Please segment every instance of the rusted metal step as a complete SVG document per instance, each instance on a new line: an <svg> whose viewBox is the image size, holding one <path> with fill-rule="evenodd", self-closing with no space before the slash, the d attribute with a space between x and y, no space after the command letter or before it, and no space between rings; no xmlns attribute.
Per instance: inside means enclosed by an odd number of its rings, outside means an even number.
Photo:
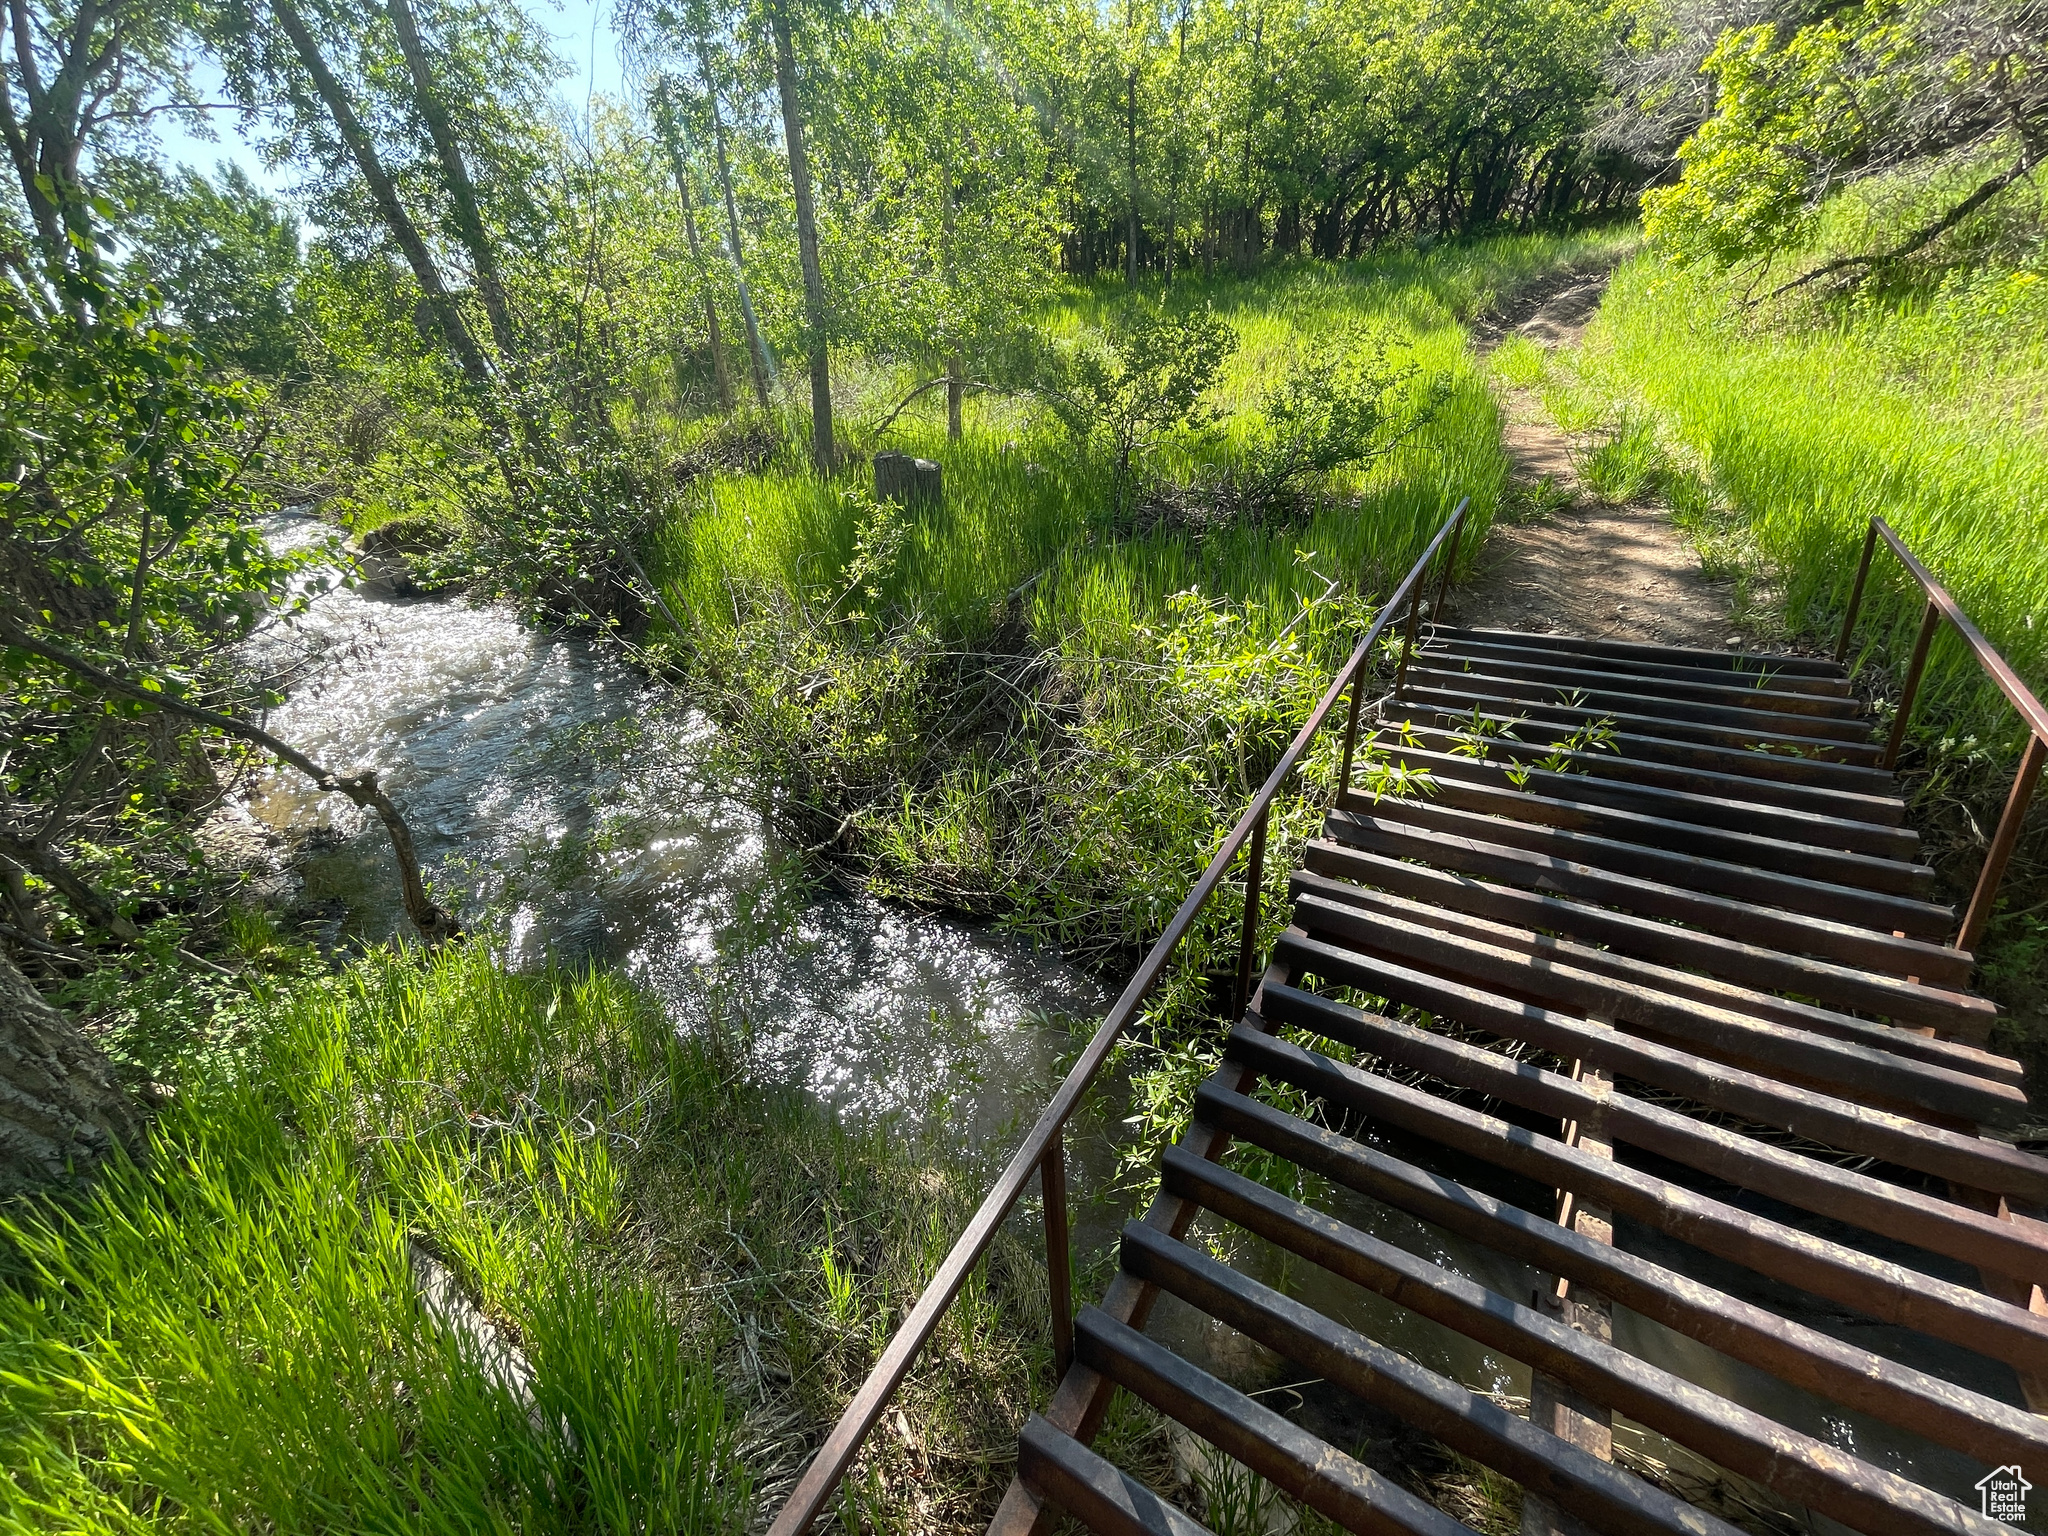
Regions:
<svg viewBox="0 0 2048 1536"><path fill-rule="evenodd" d="M1816 807L1793 808L1685 790L1614 781L1596 776L1587 754L1557 754L1554 759L1536 752L1510 758L1431 750L1402 741L1397 729L1386 742L1370 737L1365 747L1369 761L1428 778L1431 802L1490 812L1512 803L1524 818L1581 831L1598 831L1618 825L1637 830L1651 820L1700 829L1681 831L1674 825L1655 841L1657 847L1701 853L1718 846L1769 868L1840 870L1855 878L1893 878L1924 890L1930 877L1919 870L1868 872L1867 865L1833 860L1836 851L1883 859L1912 862L1920 853L1920 838L1912 829L1830 814ZM1344 802L1360 808L1369 797L1354 791Z"/></svg>
<svg viewBox="0 0 2048 1536"><path fill-rule="evenodd" d="M1347 795L1326 825L1338 839L1382 821L1485 841L1608 870L1678 883L1700 892L1741 898L1784 910L1832 914L1883 931L1937 938L1953 930L1954 909L1916 898L1933 890L1933 871L1925 866L1851 854L1833 854L1778 840L1617 812L1582 811L1570 803L1526 794L1514 798L1465 792L1434 778L1418 794L1386 800Z"/></svg>
<svg viewBox="0 0 2048 1536"><path fill-rule="evenodd" d="M1427 639L1432 643L1497 643L1515 648L1529 648L1566 653L1573 656L1686 667L1708 672L1753 676L1769 674L1802 675L1837 683L1846 677L1841 663L1820 657L1764 652L1749 652L1618 641L1535 632L1453 627L1432 628Z"/></svg>
<svg viewBox="0 0 2048 1536"><path fill-rule="evenodd" d="M1880 751L1867 722L1815 722L1806 717L1712 705L1662 701L1651 695L1593 688L1568 690L1508 678L1419 666L1411 668L1407 696L1419 702L1447 702L1460 711L1479 704L1491 712L1524 713L1568 719L1580 725L1612 724L1612 728L1747 752L1759 751L1866 769L1874 775ZM1882 776L1864 780L1868 784L1882 783Z"/></svg>
<svg viewBox="0 0 2048 1536"><path fill-rule="evenodd" d="M1422 862L1352 849L1319 839L1303 850L1306 870L1435 904L1454 912L1514 924L1593 945L1604 945L1630 956L1814 1001L1829 1009L1873 1014L1908 1027L1925 1027L1977 1041L1987 1035L1997 1012L1993 1004L1955 987L1929 985L1913 977L1886 974L1774 948L1698 928L1441 869Z"/></svg>
<svg viewBox="0 0 2048 1536"><path fill-rule="evenodd" d="M1441 629L1430 635L1426 649L1479 660L1498 659L1555 667L1564 666L1587 671L1683 681L1710 681L1729 686L1749 686L1842 699L1851 696L1850 684L1834 664L1819 662L1813 671L1788 671L1767 657L1754 657L1754 668L1725 666L1726 652L1678 651L1679 659L1651 660L1641 656L1615 656L1530 643L1529 637L1505 631L1482 632Z"/></svg>
<svg viewBox="0 0 2048 1536"><path fill-rule="evenodd" d="M1356 850L1424 862L1433 867L1723 933L1794 954L1856 965L1887 974L1958 986L1968 983L1972 957L1921 937L1900 938L1870 921L1868 909L1853 912L1854 922L1840 922L1765 901L1742 900L1589 862L1607 853L1587 839L1568 845L1561 834L1547 840L1547 845L1528 849L1465 831L1454 832L1414 826L1397 807L1394 814L1368 816L1334 811L1325 824L1330 837L1312 848L1310 866L1324 849ZM1874 909L1890 908L1910 934L1938 932L1939 917L1906 904L1870 896L1862 906ZM1800 907L1815 908L1824 898L1808 892Z"/></svg>
<svg viewBox="0 0 2048 1536"><path fill-rule="evenodd" d="M1904 801L1892 793L1864 793L1758 776L1753 754L1728 754L1729 771L1689 765L1698 748L1619 733L1614 752L1570 751L1557 744L1569 727L1536 740L1533 720L1530 741L1498 736L1488 739L1485 763L1528 766L1555 760L1559 771L1584 777L1586 790L1640 786L1721 799L1742 796L1746 803L1783 809L1796 815L1846 819L1898 829L1906 816ZM1407 711L1384 732L1385 742L1414 741L1427 750L1455 756L1470 751L1469 718L1430 709Z"/></svg>
<svg viewBox="0 0 2048 1536"><path fill-rule="evenodd" d="M1295 922L1306 935L1340 941L1348 954L1424 961L1446 976L1502 985L1527 1001L1560 1004L1588 1017L1626 1020L1646 1034L1683 1040L1712 1057L1799 1078L1811 1078L1914 1101L1917 1081L1955 1082L1976 1096L1966 1110L1978 1118L2005 1119L2023 1106L2021 1064L1966 1043L1818 1007L1813 1004L1469 915L1302 871L1291 881ZM1924 1107L1944 1113L1965 1113L1965 1107L1927 1099Z"/></svg>
<svg viewBox="0 0 2048 1536"><path fill-rule="evenodd" d="M1417 650L1409 671L1451 672L1465 677L1503 679L1546 688L1550 697L1564 698L1576 693L1615 693L1631 698L1649 697L1665 704L1678 702L1722 707L1748 714L1765 711L1791 717L1812 717L1805 725L1788 717L1788 727L1852 740L1869 739L1870 726L1858 701L1846 695L1779 688L1767 674L1750 681L1703 680L1714 675L1665 666L1654 672L1588 665L1567 653L1531 652L1538 660L1518 659L1499 648L1480 649L1432 645Z"/></svg>

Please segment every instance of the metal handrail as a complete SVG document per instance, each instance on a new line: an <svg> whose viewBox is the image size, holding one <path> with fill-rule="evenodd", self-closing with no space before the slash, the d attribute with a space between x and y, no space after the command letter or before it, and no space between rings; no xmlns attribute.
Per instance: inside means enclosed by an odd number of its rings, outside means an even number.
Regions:
<svg viewBox="0 0 2048 1536"><path fill-rule="evenodd" d="M2017 710L2031 733L1953 946L1972 951L1989 922L1993 905L2048 752L2048 711L1935 577L1881 517L1872 516L1835 655L1837 663L1845 660L1877 543L1880 536L1926 595L1927 603L1908 667L1903 691L1880 766L1895 768L1923 678L1931 643L1944 618L1956 629L1980 666Z"/></svg>
<svg viewBox="0 0 2048 1536"><path fill-rule="evenodd" d="M1401 667L1414 640L1421 580L1448 537L1435 611L1442 611L1470 498L1461 500L1377 616L1237 823L1230 831L938 1268L768 1529L770 1536L803 1536L837 1489L853 1459L1037 1170L1042 1181L1056 1374L1064 1376L1073 1356L1073 1333L1063 1128L1242 848L1251 845L1244 878L1246 893L1234 1012L1243 1013L1257 934L1267 826L1271 806L1344 693L1351 694L1339 786L1349 784L1357 737L1363 669L1390 616L1409 605Z"/></svg>

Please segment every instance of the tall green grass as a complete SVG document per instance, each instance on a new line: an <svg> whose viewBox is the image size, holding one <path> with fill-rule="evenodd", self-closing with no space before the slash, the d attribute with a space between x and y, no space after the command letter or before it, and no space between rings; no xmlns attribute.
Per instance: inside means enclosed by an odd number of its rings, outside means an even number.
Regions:
<svg viewBox="0 0 2048 1536"><path fill-rule="evenodd" d="M1476 531L1490 516L1506 478L1495 406L1466 350L1461 322L1551 269L1609 259L1627 235L1507 237L1389 253L1360 262L1286 264L1250 278L1182 282L1171 302L1213 305L1237 333L1237 346L1210 396L1221 430L1168 443L1156 470L1172 480L1227 459L1254 426L1262 395L1319 344L1355 325L1384 330L1429 378L1449 380L1449 401L1427 428L1365 474L1341 478L1303 528L1231 528L1200 539L1181 532L1134 532L1109 518L1110 472L1100 457L1015 402L970 397L964 438L951 444L930 416L904 418L883 446L913 451L945 466L945 505L919 516L885 599L926 619L943 637L975 641L1005 621L1006 603L1028 583L1030 629L1038 645L1100 655L1125 654L1133 625L1159 618L1168 595L1192 586L1211 596L1260 605L1279 625L1332 576L1371 592L1391 585L1462 495L1473 497ZM670 607L694 626L731 624L757 593L830 590L851 558L862 509L832 482L780 462L753 474L707 477L655 540ZM1118 284L1077 286L1042 318L1050 336L1073 339L1123 296ZM856 405L852 438L864 449L858 420L881 415L876 400ZM844 475L859 480L866 466L855 462Z"/></svg>
<svg viewBox="0 0 2048 1536"><path fill-rule="evenodd" d="M7 1213L0 1315L0 1530L27 1532L222 1529L401 1531L735 1529L750 1498L724 1396L707 1361L644 1278L622 1265L620 1139L662 1117L632 1094L670 1074L705 1075L712 1065L645 1027L644 1006L611 977L513 979L476 949L423 970L389 955L278 1001L245 1062L201 1065L156 1125L146 1164L115 1167L75 1210L26 1203ZM429 1320L414 1297L409 1240L439 1251L527 1351L535 1368L532 1411L495 1382L471 1347Z"/></svg>
<svg viewBox="0 0 2048 1536"><path fill-rule="evenodd" d="M257 1005L245 1050L192 1059L140 1165L115 1166L73 1207L22 1200L0 1211L0 1532L268 1531L721 1533L745 1527L761 1481L783 1478L818 1424L834 1416L973 1203L982 1170L932 1164L885 1127L845 1128L800 1091L750 1084L743 1045L719 1032L686 1038L617 974L511 976L478 943L433 960L383 952ZM1011 1428L1046 1369L1043 1274L1023 1247L1005 1238L962 1313L902 1398L925 1465L939 1469L949 1498L979 1509L1005 1475L982 1454L998 1421ZM436 1254L533 1364L531 1407L513 1398L464 1339L431 1320L413 1294L412 1244ZM892 1439L861 1497L878 1520L896 1520L915 1491L885 1476L913 1453Z"/></svg>
<svg viewBox="0 0 2048 1536"><path fill-rule="evenodd" d="M1734 519L1736 531L1780 587L1786 616L1795 630L1830 639L1844 610L1869 516L1886 517L2035 687L2048 686L2048 448L2032 406L2040 319L2017 314L1987 333L1983 306L1930 299L1791 317L1743 310L1734 283L1671 270L1646 255L1619 270L1588 338L1585 370L1628 411L1642 412L1696 467ZM2008 751L2018 742L2012 720L1951 635L1935 651L1925 699L1931 729L1974 731ZM1917 590L1887 553L1875 560L1858 641L1863 657L1900 666L1920 613Z"/></svg>
<svg viewBox="0 0 2048 1536"><path fill-rule="evenodd" d="M962 439L949 443L936 413L902 419L886 440L942 464L943 501L883 519L865 492L861 459L827 480L786 462L698 479L654 540L658 580L739 772L800 844L838 853L877 894L993 915L1074 953L1102 955L1148 942L1230 825L1357 633L1462 497L1473 504L1461 558L1473 558L1507 479L1498 408L1468 345L1464 321L1539 274L1612 258L1626 234L1506 239L1399 252L1350 264L1290 263L1250 277L1181 283L1168 302L1214 310L1236 342L1208 393L1209 420L1165 437L1143 468L1159 499L1119 497L1107 449L1031 399L972 396ZM1204 490L1247 461L1269 430L1266 403L1287 378L1349 345L1384 349L1416 407L1414 428L1377 457L1312 484L1301 502L1247 513ZM1051 345L1078 344L1127 293L1106 283L1073 287L1038 318ZM855 406L847 436L864 450L878 445L859 425L887 412ZM1210 952L1201 934L1187 947L1193 965Z"/></svg>

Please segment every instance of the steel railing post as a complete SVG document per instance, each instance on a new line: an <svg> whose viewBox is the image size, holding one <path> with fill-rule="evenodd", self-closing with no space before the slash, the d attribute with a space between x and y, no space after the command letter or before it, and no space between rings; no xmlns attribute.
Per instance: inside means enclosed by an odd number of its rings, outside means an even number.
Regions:
<svg viewBox="0 0 2048 1536"><path fill-rule="evenodd" d="M1352 668L1349 683L1349 707L1343 745L1341 766L1336 795L1340 799L1350 788L1356 747L1361 704L1361 691L1363 684L1363 665Z"/></svg>
<svg viewBox="0 0 2048 1536"><path fill-rule="evenodd" d="M2016 843L2032 795L2048 753L2048 746L2039 734L2031 734L1987 854L1956 941L1956 948L1972 952L1988 924L1999 885Z"/></svg>
<svg viewBox="0 0 2048 1536"><path fill-rule="evenodd" d="M1270 804L1262 808L1252 830L1244 879L1244 907L1237 975L1232 1013L1233 1020L1242 1018L1248 1004L1260 921L1264 863Z"/></svg>
<svg viewBox="0 0 2048 1536"><path fill-rule="evenodd" d="M1041 1169L1052 1338L1056 1378L1063 1378L1072 1362L1074 1349L1071 1252L1064 1145L1064 1125L1055 1133L1041 1163Z"/></svg>
<svg viewBox="0 0 2048 1536"><path fill-rule="evenodd" d="M1462 502L1453 515L1450 541L1446 547L1438 590L1431 611L1433 625L1440 625L1454 570L1468 502Z"/></svg>
<svg viewBox="0 0 2048 1536"><path fill-rule="evenodd" d="M1853 629L1860 607L1878 536L1877 518L1873 517L1867 530L1865 542L1834 658L1838 664L1845 660Z"/></svg>
<svg viewBox="0 0 2048 1536"><path fill-rule="evenodd" d="M1414 643L1420 596L1420 582L1410 589L1408 611L1404 628L1402 646L1395 682L1394 696L1398 701L1405 687L1405 678Z"/></svg>
<svg viewBox="0 0 2048 1536"><path fill-rule="evenodd" d="M1925 611L1912 655L1891 733L1879 766L1888 770L1895 768L1925 670L1930 644L1942 618L1939 606L1930 600Z"/></svg>

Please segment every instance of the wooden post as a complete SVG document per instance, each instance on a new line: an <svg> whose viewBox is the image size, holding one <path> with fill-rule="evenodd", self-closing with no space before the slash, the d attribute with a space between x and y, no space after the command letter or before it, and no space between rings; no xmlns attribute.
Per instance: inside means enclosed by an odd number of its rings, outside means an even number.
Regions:
<svg viewBox="0 0 2048 1536"><path fill-rule="evenodd" d="M939 463L892 451L876 454L873 461L876 499L884 501L893 501L909 506L937 506L943 502L943 470Z"/></svg>

